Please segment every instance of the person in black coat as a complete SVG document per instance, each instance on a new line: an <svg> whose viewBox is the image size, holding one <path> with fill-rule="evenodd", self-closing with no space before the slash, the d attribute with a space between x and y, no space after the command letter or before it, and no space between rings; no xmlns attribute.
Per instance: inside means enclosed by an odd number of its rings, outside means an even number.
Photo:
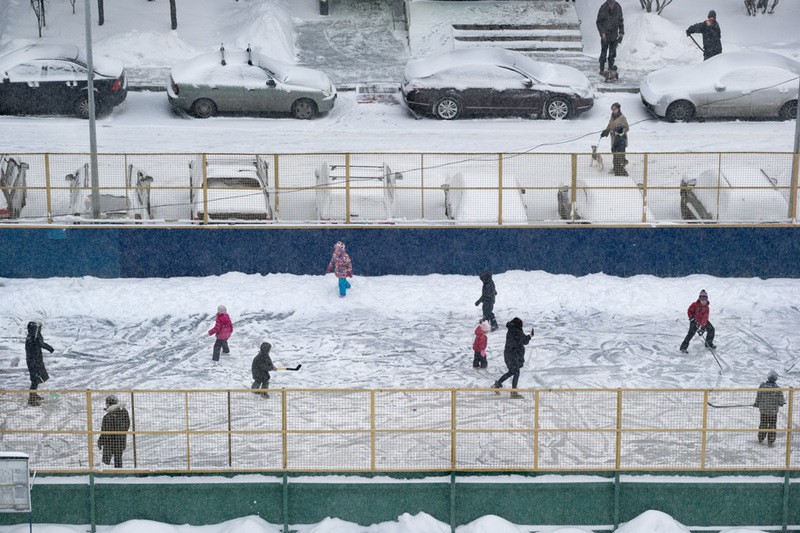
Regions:
<svg viewBox="0 0 800 533"><path fill-rule="evenodd" d="M617 46L621 44L624 34L624 20L621 6L614 0L608 0L601 5L598 12L596 24L601 40L601 50L599 60L601 75L605 70L606 58L608 61L608 70L614 70Z"/></svg>
<svg viewBox="0 0 800 533"><path fill-rule="evenodd" d="M625 155L627 140L624 127L620 124L615 126L611 133L611 145L613 156L613 174L617 176L627 176L629 175L625 167L626 163L627 163Z"/></svg>
<svg viewBox="0 0 800 533"><path fill-rule="evenodd" d="M49 378L43 359L42 349L47 349L51 354L55 350L47 343L43 339L41 332L42 325L40 322L32 321L27 324L27 335L25 344L26 352L26 361L31 381L30 390L33 391L37 390L40 383L46 382ZM30 392L29 397L28 404L34 406L40 405L43 398L35 392Z"/></svg>
<svg viewBox="0 0 800 533"><path fill-rule="evenodd" d="M768 374L766 381L760 384L753 406L758 408L760 412L760 419L758 437L758 443L763 445L765 438L769 447L773 447L777 436L776 430L779 408L785 404L785 398L783 394L780 390L769 390L772 389L779 389L777 383L778 375L776 371L772 370Z"/></svg>
<svg viewBox="0 0 800 533"><path fill-rule="evenodd" d="M113 457L115 468L122 468L122 455L126 447L127 434L123 433L115 434L110 434L106 432L126 432L130 427L130 418L128 412L115 395L112 394L106 397L106 414L103 416L101 428L102 433L97 442L98 447L102 452L102 463L109 465Z"/></svg>
<svg viewBox="0 0 800 533"><path fill-rule="evenodd" d="M714 56L722 53L721 36L721 30L716 18L716 12L712 9L708 14L707 20L690 26L686 31L687 36L697 33L701 33L703 38L703 43L704 61Z"/></svg>
<svg viewBox="0 0 800 533"><path fill-rule="evenodd" d="M510 377L512 377L512 388L516 390L521 370L524 364L525 345L529 344L530 340L534 335L534 331L532 328L529 335L524 333L522 319L515 317L505 325L508 329L504 351L504 358L508 371L493 384L491 388L502 388L502 383ZM511 398L520 398L523 397L516 392L512 392Z"/></svg>
<svg viewBox="0 0 800 533"><path fill-rule="evenodd" d="M482 312L485 319L490 322L491 327L491 331L495 331L499 328L493 310L497 293L494 283L492 279L492 274L488 271L484 271L479 276L483 284L481 297L475 302L475 306L483 304Z"/></svg>
<svg viewBox="0 0 800 533"><path fill-rule="evenodd" d="M255 392L265 397L270 398L266 390L269 386L270 375L269 371L274 371L275 367L269 354L271 349L271 344L267 342L263 342L260 347L260 351L253 359L251 367L252 376L254 381L250 389L264 389Z"/></svg>

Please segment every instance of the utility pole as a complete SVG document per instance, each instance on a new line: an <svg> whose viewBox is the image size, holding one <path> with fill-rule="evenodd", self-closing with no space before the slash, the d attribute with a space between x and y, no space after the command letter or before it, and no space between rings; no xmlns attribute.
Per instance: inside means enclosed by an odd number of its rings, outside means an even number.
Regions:
<svg viewBox="0 0 800 533"><path fill-rule="evenodd" d="M91 24L91 11L90 0L85 0L85 26L86 46L87 68L87 82L89 113L90 150L91 166L91 193L92 213L93 219L100 219L99 188L96 131L96 119L95 99L93 83L94 74L93 67Z"/></svg>
<svg viewBox="0 0 800 533"><path fill-rule="evenodd" d="M798 191L798 166L800 158L800 113L796 112L796 116L795 135L793 149L791 181L789 211L789 218L794 222L796 215L796 206ZM800 83L799 81L798 95L800 96Z"/></svg>

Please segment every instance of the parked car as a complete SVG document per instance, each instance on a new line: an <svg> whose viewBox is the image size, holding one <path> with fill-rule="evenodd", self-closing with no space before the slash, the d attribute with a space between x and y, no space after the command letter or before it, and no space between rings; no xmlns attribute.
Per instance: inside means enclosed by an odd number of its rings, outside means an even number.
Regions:
<svg viewBox="0 0 800 533"><path fill-rule="evenodd" d="M408 61L405 68L402 92L406 104L412 112L433 115L444 120L451 120L467 114L502 114L553 119L569 118L588 110L593 106L593 90L588 78L577 69L567 66L537 61L521 53L499 48L487 47L454 50L440 55Z"/></svg>
<svg viewBox="0 0 800 533"><path fill-rule="evenodd" d="M797 119L798 85L797 78L800 74L800 63L786 57L768 52L744 51L720 54L700 63L684 66L666 68L649 73L640 85L640 92L643 103L651 112L672 122L683 122L696 118L728 117L733 118L777 118L781 120Z"/></svg>
<svg viewBox="0 0 800 533"><path fill-rule="evenodd" d="M190 199L192 220L203 222L207 218L215 221L241 220L258 221L273 220L274 202L269 190L268 175L268 162L259 155L253 157L247 156L205 158L205 173L202 169L204 161L198 157L190 162Z"/></svg>
<svg viewBox="0 0 800 533"><path fill-rule="evenodd" d="M289 113L296 119L309 119L332 110L337 96L336 90L325 73L316 70L288 64L251 51L227 51L222 48L220 52L204 54L184 63L172 67L170 81L167 90L170 104L176 109L190 114L198 118L206 118L222 113L258 114L263 113Z"/></svg>
<svg viewBox="0 0 800 533"><path fill-rule="evenodd" d="M84 55L78 47L72 44L39 42L11 51L0 56L0 75L2 79L0 86L0 114L74 114L81 118L89 118L88 83L87 77L88 69ZM97 114L107 113L114 107L124 101L127 95L127 82L122 62L96 55L93 59L95 102Z"/></svg>

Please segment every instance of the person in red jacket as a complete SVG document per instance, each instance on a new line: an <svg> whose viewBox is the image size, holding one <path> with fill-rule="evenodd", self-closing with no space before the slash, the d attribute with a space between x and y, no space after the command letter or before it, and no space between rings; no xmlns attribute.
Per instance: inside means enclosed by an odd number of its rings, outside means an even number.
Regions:
<svg viewBox="0 0 800 533"><path fill-rule="evenodd" d="M710 312L708 296L705 290L701 290L698 300L692 303L689 307L687 312L689 320L689 329L687 334L680 346L680 352L687 353L689 344L695 333L705 334L705 346L712 349L716 348L713 342L715 334L715 330L713 326L709 321L709 316Z"/></svg>
<svg viewBox="0 0 800 533"><path fill-rule="evenodd" d="M488 365L486 357L486 351L488 340L486 333L490 331L491 327L489 321L482 319L474 331L475 335L475 339L473 343L474 358L473 363L473 368L487 368Z"/></svg>
<svg viewBox="0 0 800 533"><path fill-rule="evenodd" d="M212 361L218 361L220 356L220 350L227 355L230 353L229 347L227 342L233 332L233 328L231 320L224 305L219 305L215 325L208 333L210 335L216 335L216 340L213 349Z"/></svg>

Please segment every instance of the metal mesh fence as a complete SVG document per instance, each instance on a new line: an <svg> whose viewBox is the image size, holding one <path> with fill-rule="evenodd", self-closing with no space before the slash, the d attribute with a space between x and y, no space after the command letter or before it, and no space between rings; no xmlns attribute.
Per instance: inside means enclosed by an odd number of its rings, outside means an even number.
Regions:
<svg viewBox="0 0 800 533"><path fill-rule="evenodd" d="M776 416L764 418L763 404L756 401L759 389L691 390L506 390L462 389L405 390L304 390L282 389L263 394L247 390L181 391L0 391L0 448L29 454L33 469L55 472L78 472L112 470L155 472L289 471L476 471L731 470L800 469L800 438L797 434L800 401L792 389L770 389L770 395L780 394L784 404L774 401ZM127 427L112 422L122 406L129 417ZM114 393L119 403L108 405L106 397Z"/></svg>
<svg viewBox="0 0 800 533"><path fill-rule="evenodd" d="M74 223L91 221L109 223L265 223L294 224L358 223L504 225L547 225L586 222L609 224L641 224L693 222L744 224L793 222L796 218L797 176L792 176L793 153L629 153L625 154L453 153L325 153L321 154L96 154L97 176L94 184L91 154L0 154L0 188L5 195L0 201L0 220L6 223Z"/></svg>

